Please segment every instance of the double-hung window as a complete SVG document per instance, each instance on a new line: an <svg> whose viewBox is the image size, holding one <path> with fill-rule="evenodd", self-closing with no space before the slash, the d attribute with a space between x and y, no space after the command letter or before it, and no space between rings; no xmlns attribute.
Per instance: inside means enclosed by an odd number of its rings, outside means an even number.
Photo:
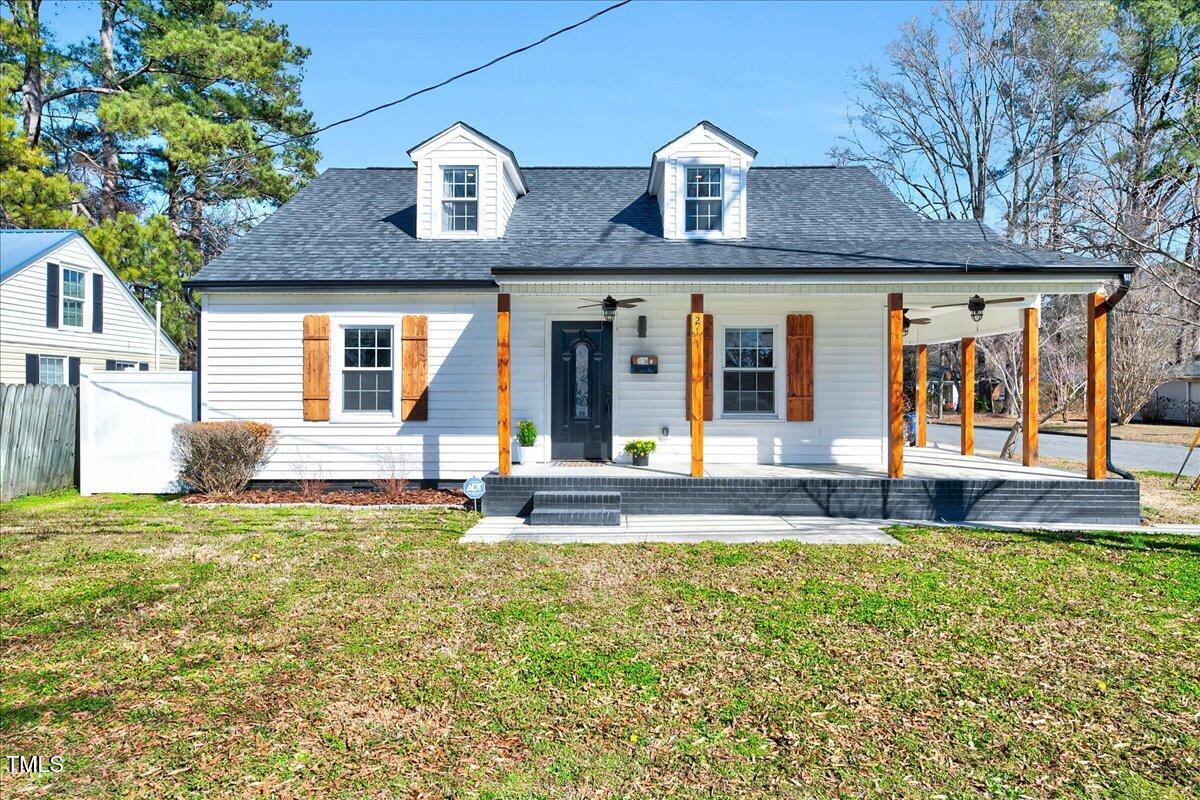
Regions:
<svg viewBox="0 0 1200 800"><path fill-rule="evenodd" d="M723 192L722 167L693 167L686 170L685 231L701 233L715 231L720 232L723 228L722 212Z"/></svg>
<svg viewBox="0 0 1200 800"><path fill-rule="evenodd" d="M724 329L723 412L727 414L775 414L775 397L774 330L769 327L742 327Z"/></svg>
<svg viewBox="0 0 1200 800"><path fill-rule="evenodd" d="M347 412L391 412L393 408L393 366L392 327L346 327L344 331L344 354L342 378L343 410Z"/></svg>
<svg viewBox="0 0 1200 800"><path fill-rule="evenodd" d="M478 228L478 169L473 166L443 167L442 218L442 227L444 232L476 232Z"/></svg>
<svg viewBox="0 0 1200 800"><path fill-rule="evenodd" d="M39 356L38 384L59 385L66 384L65 358L56 356Z"/></svg>
<svg viewBox="0 0 1200 800"><path fill-rule="evenodd" d="M84 305L86 293L85 282L85 273L81 271L67 268L62 269L62 325L72 327L84 327Z"/></svg>

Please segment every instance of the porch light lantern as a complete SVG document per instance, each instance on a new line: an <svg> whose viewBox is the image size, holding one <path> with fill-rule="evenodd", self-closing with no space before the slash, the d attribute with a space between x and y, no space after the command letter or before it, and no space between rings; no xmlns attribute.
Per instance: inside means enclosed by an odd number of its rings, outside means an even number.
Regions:
<svg viewBox="0 0 1200 800"><path fill-rule="evenodd" d="M617 308L617 301L610 295L605 297L601 304L602 317L605 322L612 322L615 320Z"/></svg>
<svg viewBox="0 0 1200 800"><path fill-rule="evenodd" d="M984 299L979 295L975 295L968 300L968 308L971 318L977 323L982 320L986 303Z"/></svg>

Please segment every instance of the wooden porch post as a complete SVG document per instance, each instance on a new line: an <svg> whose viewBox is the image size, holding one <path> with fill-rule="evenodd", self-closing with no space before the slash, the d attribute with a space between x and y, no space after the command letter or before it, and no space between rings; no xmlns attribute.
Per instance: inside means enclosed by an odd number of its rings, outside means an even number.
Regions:
<svg viewBox="0 0 1200 800"><path fill-rule="evenodd" d="M691 298L691 312L689 316L689 328L688 351L690 387L689 385L691 458L691 477L698 478L703 476L704 371L704 319L702 294L693 294Z"/></svg>
<svg viewBox="0 0 1200 800"><path fill-rule="evenodd" d="M1023 312L1024 329L1023 334L1023 383L1022 387L1023 401L1023 437L1022 460L1024 467L1036 467L1038 463L1038 430L1040 410L1039 405L1039 370L1038 337L1039 313L1037 308L1026 308Z"/></svg>
<svg viewBox="0 0 1200 800"><path fill-rule="evenodd" d="M917 357L915 383L915 401L917 418L916 447L927 447L927 364L928 358L927 345L922 344L917 346Z"/></svg>
<svg viewBox="0 0 1200 800"><path fill-rule="evenodd" d="M1099 293L1090 293L1087 299L1087 388L1086 392L1087 418L1087 478L1098 480L1105 479L1107 471L1107 445L1105 434L1108 411L1107 339L1108 311L1104 296Z"/></svg>
<svg viewBox="0 0 1200 800"><path fill-rule="evenodd" d="M510 385L510 295L502 292L498 295L497 310L497 370L499 473L502 477L511 474L511 408Z"/></svg>
<svg viewBox="0 0 1200 800"><path fill-rule="evenodd" d="M961 400L960 450L963 455L974 455L974 416L975 394L975 370L976 354L975 339L971 337L963 337L961 345L962 349L961 358L962 362L961 371Z"/></svg>
<svg viewBox="0 0 1200 800"><path fill-rule="evenodd" d="M904 412L903 381L903 294L891 292L888 296L888 331L887 335L888 353L888 478L903 478Z"/></svg>

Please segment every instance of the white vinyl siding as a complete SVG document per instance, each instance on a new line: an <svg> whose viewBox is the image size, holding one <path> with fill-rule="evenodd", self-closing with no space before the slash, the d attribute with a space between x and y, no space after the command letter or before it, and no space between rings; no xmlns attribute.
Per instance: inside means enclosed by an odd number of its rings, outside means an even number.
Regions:
<svg viewBox="0 0 1200 800"><path fill-rule="evenodd" d="M386 468L380 454L394 452L410 478L460 479L489 472L497 464L495 367L496 345L496 295L205 294L204 299L201 383L202 419L253 419L275 425L281 440L263 478L291 479L302 473L329 479L378 478ZM393 332L393 363L403 363L399 333L405 314L427 315L428 421L399 421L398 374L393 397L394 414L359 415L341 412L340 358L344 358L338 330L347 326L390 327ZM305 422L302 418L303 315L329 314L331 325L331 422Z"/></svg>
<svg viewBox="0 0 1200 800"><path fill-rule="evenodd" d="M775 320L782 330L788 313L811 313L814 317L815 421L791 422L776 418L720 417L720 374L714 376L716 419L705 423L705 462L711 464L797 463L882 464L884 437L884 297L864 296L705 294L705 311L714 315L714 346L727 320L759 326L764 319ZM615 325L613 452L619 461L630 458L620 450L630 439L649 438L657 440L656 461L686 464L690 456L689 427L684 418L685 319L691 305L687 293L653 296L640 286L611 291L616 296L643 296L647 301L634 309L619 311ZM543 434L538 441L542 461L550 458L549 382L546 376L550 321L598 319L600 315L578 310L576 297L530 297L512 296L511 382L513 420L531 418ZM659 360L658 374L631 374L629 364L633 355L657 355ZM783 377L782 359L777 370L776 408L780 408ZM647 337L637 337L637 316L647 316ZM669 427L669 437L660 438L660 428Z"/></svg>
<svg viewBox="0 0 1200 800"><path fill-rule="evenodd" d="M153 320L147 318L118 284L115 277L82 241L76 238L6 278L0 286L0 383L23 383L25 379L25 355L31 353L78 357L82 366L104 371L107 360L120 359L153 364L154 342ZM59 264L61 270L74 269L85 273L84 328L63 327L61 313L58 327L46 327L46 262ZM91 326L92 282L96 271L103 275L103 333L94 333ZM165 338L160 346L160 363L163 370L178 370L178 357ZM63 284L60 272L60 298L63 293Z"/></svg>
<svg viewBox="0 0 1200 800"><path fill-rule="evenodd" d="M315 472L328 479L377 477L381 450L396 448L413 478L461 479L496 468L495 295L263 295L207 294L203 319L202 409L203 419L247 418L274 424L280 433L280 445L263 477L285 479ZM705 460L711 464L778 463L879 464L883 454L883 299L787 296L706 295L705 304L719 330L726 318L785 319L789 312L815 315L816 420L805 424L771 419L719 419L705 423ZM405 314L425 314L428 319L429 420L401 423L397 418L356 420L341 416L327 423L302 421L302 320L309 313L330 314L332 333L344 324L399 327ZM644 304L618 314L614 340L614 453L627 460L621 449L630 438L658 439L657 459L686 462L691 448L683 414L684 324L689 305L688 295L649 296ZM511 353L512 419L530 418L538 425L543 458L549 457L549 379L546 372L550 321L592 319L572 297L527 297L513 295ZM658 355L659 374L630 374L631 355ZM637 315L648 316L648 337L636 337ZM337 399L341 389L334 380L330 392ZM666 439L658 435L664 425L671 431ZM339 358L340 348L331 346L331 358Z"/></svg>

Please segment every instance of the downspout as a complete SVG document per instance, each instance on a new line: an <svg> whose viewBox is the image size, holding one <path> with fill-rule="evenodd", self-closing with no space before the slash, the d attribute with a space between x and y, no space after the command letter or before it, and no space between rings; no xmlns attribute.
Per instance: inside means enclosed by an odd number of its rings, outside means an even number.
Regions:
<svg viewBox="0 0 1200 800"><path fill-rule="evenodd" d="M1135 476L1130 472L1115 465L1112 458L1111 413L1112 402L1111 397L1112 371L1111 367L1112 355L1113 330L1116 319L1115 315L1111 315L1106 326L1106 402L1105 427L1106 449L1106 466L1107 470L1116 474L1127 480L1136 480ZM1122 274L1117 288L1104 302L1106 313L1111 313L1129 291L1131 287L1131 274Z"/></svg>
<svg viewBox="0 0 1200 800"><path fill-rule="evenodd" d="M183 297L186 303L195 315L195 339L196 345L195 362L195 385L193 409L194 421L201 421L201 349L202 345L201 338L202 327L201 322L202 308L201 303L195 299L193 290L185 285L183 289Z"/></svg>

